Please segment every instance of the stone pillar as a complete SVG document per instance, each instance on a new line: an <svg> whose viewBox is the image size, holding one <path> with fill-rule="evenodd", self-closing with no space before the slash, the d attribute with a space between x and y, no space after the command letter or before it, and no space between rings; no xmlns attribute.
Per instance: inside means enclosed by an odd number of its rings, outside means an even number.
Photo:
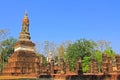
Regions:
<svg viewBox="0 0 120 80"><path fill-rule="evenodd" d="M60 60L60 61L61 73L65 73L65 64L63 59Z"/></svg>
<svg viewBox="0 0 120 80"><path fill-rule="evenodd" d="M112 63L112 58L110 57L108 57L108 72L111 73L113 72Z"/></svg>
<svg viewBox="0 0 120 80"><path fill-rule="evenodd" d="M47 64L47 74L50 74L51 70L51 66L49 62Z"/></svg>
<svg viewBox="0 0 120 80"><path fill-rule="evenodd" d="M102 54L102 72L106 74L107 72L108 74L108 62L107 55L106 54Z"/></svg>
<svg viewBox="0 0 120 80"><path fill-rule="evenodd" d="M89 69L88 69L87 73L92 73L92 63L89 63L88 66Z"/></svg>
<svg viewBox="0 0 120 80"><path fill-rule="evenodd" d="M120 55L117 55L116 58L116 62L117 72L120 73Z"/></svg>
<svg viewBox="0 0 120 80"><path fill-rule="evenodd" d="M98 73L99 72L98 69L98 65L96 60L92 59L91 61L92 65L92 73Z"/></svg>
<svg viewBox="0 0 120 80"><path fill-rule="evenodd" d="M66 60L66 74L69 73L69 62L70 61Z"/></svg>
<svg viewBox="0 0 120 80"><path fill-rule="evenodd" d="M82 67L81 58L79 58L78 60L77 58L76 67L76 73L78 74L82 74Z"/></svg>
<svg viewBox="0 0 120 80"><path fill-rule="evenodd" d="M54 74L54 60L51 60L51 74Z"/></svg>
<svg viewBox="0 0 120 80"><path fill-rule="evenodd" d="M40 66L40 75L42 73L43 61L43 57L41 55Z"/></svg>
<svg viewBox="0 0 120 80"><path fill-rule="evenodd" d="M113 72L115 72L116 74L117 70L116 62L116 58L114 58L112 62L112 68Z"/></svg>

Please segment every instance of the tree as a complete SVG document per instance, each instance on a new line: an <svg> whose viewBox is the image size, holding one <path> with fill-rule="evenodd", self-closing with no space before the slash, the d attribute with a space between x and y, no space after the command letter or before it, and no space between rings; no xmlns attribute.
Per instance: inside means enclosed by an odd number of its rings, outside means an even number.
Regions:
<svg viewBox="0 0 120 80"><path fill-rule="evenodd" d="M94 50L91 56L91 58L97 61L98 65L99 72L101 72L102 62L102 52L99 50Z"/></svg>
<svg viewBox="0 0 120 80"><path fill-rule="evenodd" d="M14 49L14 45L17 40L15 38L11 37L1 42L1 45L4 50L5 50L6 54L7 57L8 55L8 57L13 53Z"/></svg>
<svg viewBox="0 0 120 80"><path fill-rule="evenodd" d="M39 42L35 42L35 49L34 47L35 53L40 54L41 52L41 48L42 50L41 45L41 43Z"/></svg>
<svg viewBox="0 0 120 80"><path fill-rule="evenodd" d="M1 29L0 32L0 42L6 38L8 33L8 30L6 29ZM2 52L2 48L3 50L1 43L0 44L0 55Z"/></svg>
<svg viewBox="0 0 120 80"><path fill-rule="evenodd" d="M83 59L85 58L83 57L87 57L85 56L90 57L92 52L94 51L94 47L95 45L94 41L91 40L81 39L72 44L68 46L67 50L66 51L66 56L65 54L66 60L67 58L70 62L70 66L69 64L71 70L74 71L75 69L75 67L76 59L80 57Z"/></svg>
<svg viewBox="0 0 120 80"><path fill-rule="evenodd" d="M112 58L113 59L114 59L116 54L112 49L113 48L109 48L109 49L104 50L104 53L108 55L107 56Z"/></svg>
<svg viewBox="0 0 120 80"><path fill-rule="evenodd" d="M7 37L8 31L7 29L1 29L0 32L0 71L1 71L3 64L2 62L5 61L2 59L7 59L2 56L3 52L6 52L4 51L3 50L3 46L2 48L1 42Z"/></svg>
<svg viewBox="0 0 120 80"><path fill-rule="evenodd" d="M102 51L100 52L105 52L103 51L110 48L110 42L103 40L98 40L96 43L96 49Z"/></svg>
<svg viewBox="0 0 120 80"><path fill-rule="evenodd" d="M45 57L46 56L47 57L49 52L52 52L54 58L54 56L57 50L56 46L57 46L54 42L46 41L44 41L43 48L44 46L43 52Z"/></svg>
<svg viewBox="0 0 120 80"><path fill-rule="evenodd" d="M0 41L1 41L7 37L8 31L7 29L1 29L0 32Z"/></svg>
<svg viewBox="0 0 120 80"><path fill-rule="evenodd" d="M57 52L57 48L55 43L53 42L47 41L43 41L45 42L36 42L35 51L37 54L39 59L41 60L41 56L42 58L43 65L44 63L46 66L47 62L48 58L47 58L50 51L52 54L52 58L55 58L56 55L54 54Z"/></svg>
<svg viewBox="0 0 120 80"><path fill-rule="evenodd" d="M1 45L2 50L0 55L1 63L1 67L5 66L4 65L8 60L8 59L14 51L14 45L17 40L11 37L9 38L5 40L4 40L0 43Z"/></svg>
<svg viewBox="0 0 120 80"><path fill-rule="evenodd" d="M101 69L102 57L102 53L108 54L106 55L109 57L114 58L115 57L115 53L112 49L110 45L110 42L102 40L98 40L96 43L95 49L91 56L91 57L97 61L98 63L98 68L100 73Z"/></svg>
<svg viewBox="0 0 120 80"><path fill-rule="evenodd" d="M61 46L61 44L64 48L66 52L67 47L72 44L72 41L70 40L68 40L63 42L59 45Z"/></svg>
<svg viewBox="0 0 120 80"><path fill-rule="evenodd" d="M54 58L56 63L59 64L60 64L61 60L62 60L66 59L64 57L65 53L65 49L62 43L58 48L57 51L58 49L58 55L54 57L56 58Z"/></svg>
<svg viewBox="0 0 120 80"><path fill-rule="evenodd" d="M82 71L85 73L88 71L90 62L90 57L86 56L85 56L82 61Z"/></svg>
<svg viewBox="0 0 120 80"><path fill-rule="evenodd" d="M64 58L65 49L64 49L63 45L60 45L58 48L58 55L59 59Z"/></svg>

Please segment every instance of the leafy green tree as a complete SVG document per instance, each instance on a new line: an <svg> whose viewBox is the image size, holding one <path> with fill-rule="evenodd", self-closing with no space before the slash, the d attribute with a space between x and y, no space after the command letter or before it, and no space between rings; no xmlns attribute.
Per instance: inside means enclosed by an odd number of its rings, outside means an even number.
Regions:
<svg viewBox="0 0 120 80"><path fill-rule="evenodd" d="M14 50L14 45L17 40L11 37L7 39L2 41L0 44L1 44L1 48L2 48L0 55L1 65L2 68L4 65L8 60L8 59L13 52Z"/></svg>
<svg viewBox="0 0 120 80"><path fill-rule="evenodd" d="M88 71L89 67L90 61L91 58L87 56L85 56L82 61L82 69L84 73Z"/></svg>
<svg viewBox="0 0 120 80"><path fill-rule="evenodd" d="M109 57L114 58L115 57L115 53L112 49L110 45L110 42L103 40L98 40L96 43L95 49L91 56L91 57L97 61L98 62L98 66L99 72L101 72L101 68L102 58L102 53L108 54L106 55Z"/></svg>
<svg viewBox="0 0 120 80"><path fill-rule="evenodd" d="M8 57L13 53L14 49L14 45L17 40L12 37L9 38L1 42L1 45L4 51L6 52L3 54L6 54L4 55Z"/></svg>
<svg viewBox="0 0 120 80"><path fill-rule="evenodd" d="M104 53L107 54L108 57L115 58L116 54L112 49L111 47L108 49L104 50Z"/></svg>
<svg viewBox="0 0 120 80"><path fill-rule="evenodd" d="M0 32L0 71L1 71L3 64L4 60L2 59L7 59L2 56L3 52L6 52L4 51L3 50L3 46L2 48L1 42L7 37L8 31L7 29L1 29Z"/></svg>
<svg viewBox="0 0 120 80"><path fill-rule="evenodd" d="M70 63L70 65L69 65L71 70L74 71L76 66L75 67L76 61L76 59L80 57L83 59L83 58L87 56L88 57L90 57L92 52L94 51L94 47L95 45L94 41L91 40L81 39L72 44L68 46L68 47L66 51L66 56L65 54L66 59L68 59Z"/></svg>
<svg viewBox="0 0 120 80"><path fill-rule="evenodd" d="M98 65L99 72L101 72L102 59L102 52L99 50L94 50L94 51L91 56L91 58L97 61Z"/></svg>

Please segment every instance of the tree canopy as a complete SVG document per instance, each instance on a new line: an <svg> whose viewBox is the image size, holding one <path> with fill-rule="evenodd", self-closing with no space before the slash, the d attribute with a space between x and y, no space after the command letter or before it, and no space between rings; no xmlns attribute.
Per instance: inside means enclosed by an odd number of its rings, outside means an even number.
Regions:
<svg viewBox="0 0 120 80"><path fill-rule="evenodd" d="M0 42L1 51L0 56L0 67L1 69L4 65L8 60L8 59L13 52L14 50L14 45L17 40L11 37L9 38L4 40Z"/></svg>
<svg viewBox="0 0 120 80"><path fill-rule="evenodd" d="M70 65L70 70L74 71L76 67L76 61L80 56L82 60L83 72L87 72L88 70L88 65L90 64L90 60L93 59L97 61L98 65L99 73L101 69L102 59L102 53L108 54L106 55L109 57L114 58L116 53L114 52L110 46L110 43L106 41L102 40L100 40L96 42L92 40L91 40L82 39L78 40L72 44L67 47L69 48L67 48L65 57L68 61L69 59L70 64L69 67Z"/></svg>
<svg viewBox="0 0 120 80"><path fill-rule="evenodd" d="M93 43L95 42L91 40L81 39L72 44L68 46L67 50L66 51L66 56L65 54L66 59L68 59L70 63L70 68L73 72L74 71L76 66L75 67L76 61L76 59L80 57L82 58L80 59L85 59L83 58L87 56L90 57L93 51L95 43Z"/></svg>

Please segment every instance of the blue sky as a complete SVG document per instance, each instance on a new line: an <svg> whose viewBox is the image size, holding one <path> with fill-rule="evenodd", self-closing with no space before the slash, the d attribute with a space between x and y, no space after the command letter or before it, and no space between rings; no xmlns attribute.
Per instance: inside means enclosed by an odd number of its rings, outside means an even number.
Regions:
<svg viewBox="0 0 120 80"><path fill-rule="evenodd" d="M40 42L48 40L49 41L53 41L56 43L60 43L64 41L69 40L75 41L81 38L92 39L95 41L99 40L103 40L110 41L111 43L111 45L116 52L120 53L120 35L119 37L120 31L120 0L33 0L35 1L31 0L1 0L0 3L0 29L9 29L10 31L10 36L16 37L17 39L21 30L22 24L22 20L26 9L28 12L28 14L30 22L30 29L31 37L33 42Z"/></svg>

